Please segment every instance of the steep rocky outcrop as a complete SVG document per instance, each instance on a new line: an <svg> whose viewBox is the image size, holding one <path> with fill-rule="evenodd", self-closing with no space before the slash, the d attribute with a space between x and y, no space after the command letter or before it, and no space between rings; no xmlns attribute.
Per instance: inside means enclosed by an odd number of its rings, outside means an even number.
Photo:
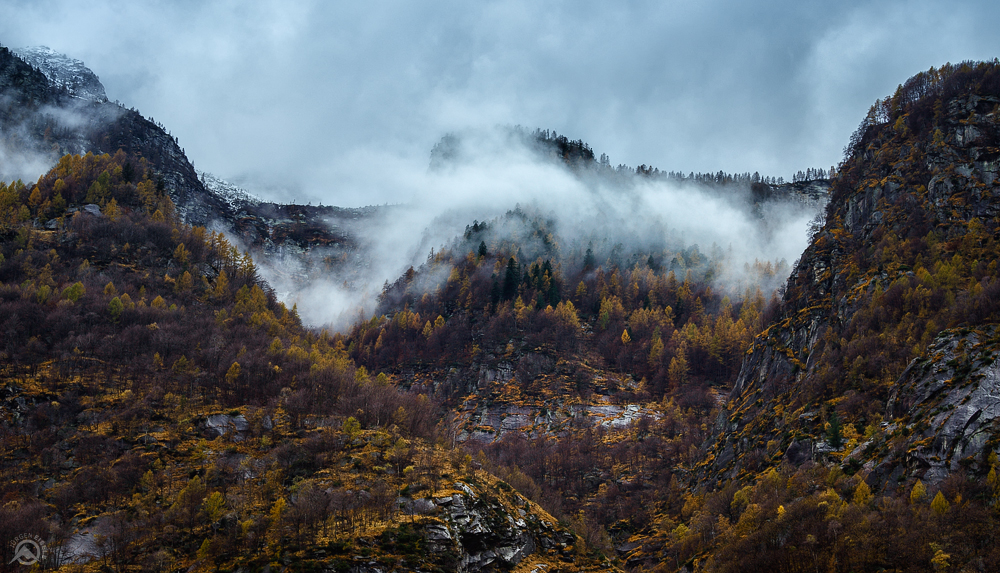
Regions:
<svg viewBox="0 0 1000 573"><path fill-rule="evenodd" d="M2 148L17 157L8 159L3 163L32 165L36 168L53 164L64 154L115 153L120 149L144 158L152 164L164 189L168 192L186 223L205 225L229 218L230 209L224 201L207 192L177 141L160 126L142 116L139 112L108 102L97 76L78 61L46 49L33 49L22 52L30 63L6 48L0 48L0 124L3 134ZM7 174L8 166L2 165L3 176L20 175L15 171Z"/></svg>
<svg viewBox="0 0 1000 573"><path fill-rule="evenodd" d="M576 540L573 534L555 524L555 520L537 506L506 486L492 493L487 488L456 481L451 494L428 499L401 499L400 503L410 514L421 514L431 517L422 522L421 530L431 556L450 563L457 572L508 570L522 563L533 568L552 568L552 562L569 564L575 561L573 546Z"/></svg>
<svg viewBox="0 0 1000 573"><path fill-rule="evenodd" d="M106 102L108 98L104 88L96 74L92 71L81 61L55 51L45 46L36 46L14 50L22 60L41 71L54 86L64 88L74 97L97 102Z"/></svg>
<svg viewBox="0 0 1000 573"><path fill-rule="evenodd" d="M998 161L1000 157L1000 70L995 62L946 67L916 76L883 102L878 101L853 138L833 189L824 226L815 233L787 283L780 318L758 337L747 354L728 403L719 418L709 457L699 474L725 479L780 461L830 460L878 469L870 480L884 484L927 472L933 481L963 467L984 468L984 458L994 446L992 419L1000 401L990 390L993 361L966 362L953 351L955 347L983 345L983 334L946 333L929 346L935 335L947 326L988 324L998 319L989 294L996 279L994 240L1000 208ZM869 427L857 451L840 451L827 425L836 414L851 420L859 431ZM957 383L956 368L964 372L962 380L984 380L974 388ZM922 353L922 357L902 373L908 362Z"/></svg>
<svg viewBox="0 0 1000 573"><path fill-rule="evenodd" d="M901 376L890 398L888 408L893 417L902 419L900 426L910 433L904 466L908 471L921 473L925 482L936 483L953 472L981 465L988 455L1000 446L1000 355L1000 332L997 325L989 325L980 329L956 329L942 332L922 358L914 361Z"/></svg>

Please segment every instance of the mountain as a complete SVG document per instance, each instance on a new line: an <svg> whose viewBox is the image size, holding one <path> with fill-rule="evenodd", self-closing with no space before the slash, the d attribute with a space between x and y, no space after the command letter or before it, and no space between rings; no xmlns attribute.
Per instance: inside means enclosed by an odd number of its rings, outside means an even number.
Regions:
<svg viewBox="0 0 1000 573"><path fill-rule="evenodd" d="M719 252L708 257L668 245L615 251L562 237L556 219L524 208L466 229L466 234L385 288L377 316L354 326L347 350L358 363L390 373L400 383L443 400L451 439L481 452L492 470L549 508L577 516L591 546L618 553L627 567L663 566L718 571L809 569L832 562L834 570L939 570L949 564L989 570L1000 558L994 550L997 494L997 278L997 192L999 64L988 62L950 65L919 74L872 108L849 144L835 176L825 217L813 227L810 245L796 263L778 301L716 291L711 270L732 267ZM452 140L443 159L461 157L460 141ZM749 197L766 198L771 187L754 186Z"/></svg>
<svg viewBox="0 0 1000 573"><path fill-rule="evenodd" d="M172 135L134 111L81 93L82 64L50 54L34 66L0 48L0 121L4 126L0 169L54 164L37 182L0 185L0 537L4 544L27 532L46 543L49 565L70 568L384 571L607 570L761 571L994 570L1000 568L998 447L1000 188L1000 62L968 62L919 73L870 109L835 170L809 170L789 183L756 174L691 174L612 165L584 143L545 131L503 127L496 135L447 135L431 154L431 172L447 178L482 158L527 160L572 183L568 200L511 206L441 242L429 231L409 246L421 258L382 287L373 310L339 333L312 328L278 298L314 281L364 284L382 252L372 245L416 205L352 208L267 203L193 167ZM773 246L790 218L804 222L825 205L797 262L752 259L746 246ZM742 230L740 245L678 222L685 200Z"/></svg>
<svg viewBox="0 0 1000 573"><path fill-rule="evenodd" d="M100 103L109 101L104 88L99 79L83 62L57 52L45 46L39 46L20 49L13 51L20 59L41 71L53 86L65 89L71 96Z"/></svg>
<svg viewBox="0 0 1000 573"><path fill-rule="evenodd" d="M321 273L338 272L351 282L371 258L353 231L357 219L371 219L381 214L381 208L343 209L265 203L235 191L236 187L210 175L197 173L174 137L167 133L163 126L143 117L139 112L108 101L97 76L80 61L43 47L25 48L14 52L0 46L0 123L4 127L0 148L0 180L17 179L24 170L42 172L65 154L114 154L119 150L145 158L155 173L154 180L169 195L183 223L223 230L267 265L269 279L282 285L315 278Z"/></svg>
<svg viewBox="0 0 1000 573"><path fill-rule="evenodd" d="M993 569L997 560L992 533L996 524L997 472L996 325L998 318L998 197L997 161L1000 137L1000 64L992 62L952 64L915 75L884 100L877 101L852 137L834 182L825 220L789 277L778 317L753 341L694 475L715 485L716 495L747 509L727 516L745 537L724 537L711 552L711 570L740 570L777 563L808 567L829 559L845 570L893 569L940 570L946 566ZM726 488L757 481L754 485L726 494ZM707 510L701 519L709 522L721 513Z"/></svg>
<svg viewBox="0 0 1000 573"><path fill-rule="evenodd" d="M950 66L915 76L889 98L876 104L854 137L834 188L825 222L788 280L782 317L753 346L734 387L729 418L739 428L770 424L773 429L740 446L739 431L726 433L716 470L726 468L739 452L760 446L789 428L820 437L796 440L792 451L821 455L825 445L815 424L836 414L843 423L874 427L873 444L894 433L908 433L906 456L872 447L848 456L859 463L876 463L870 486L892 489L896 481L918 478L931 485L960 470L987 471L987 430L994 417L988 404L971 396L945 416L930 416L929 402L948 404L945 390L916 390L933 386L931 372L952 372L946 379L958 382L953 363L967 360L960 348L983 345L981 330L997 321L994 230L999 215L996 159L1000 133L996 65ZM783 421L773 413L776 403L791 411L803 408L802 423ZM972 381L987 373L992 362L985 357L967 373ZM945 421L962 428L942 432ZM931 444L913 446L930 438Z"/></svg>
<svg viewBox="0 0 1000 573"><path fill-rule="evenodd" d="M22 51L37 68L6 48L0 46L0 91L4 96L0 105L0 121L5 129L0 148L4 149L3 179L18 178L17 165L54 165L63 154L115 153L120 149L127 153L141 156L150 162L156 172L157 184L167 190L183 219L190 224L205 225L228 214L227 206L212 194L207 193L176 139L159 126L135 111L107 101L103 88L95 75L80 62L44 48L30 48Z"/></svg>

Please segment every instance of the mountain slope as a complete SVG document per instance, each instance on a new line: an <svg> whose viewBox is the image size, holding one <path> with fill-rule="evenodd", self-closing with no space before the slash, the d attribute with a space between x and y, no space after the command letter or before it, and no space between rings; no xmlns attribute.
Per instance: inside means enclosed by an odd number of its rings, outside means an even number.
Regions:
<svg viewBox="0 0 1000 573"><path fill-rule="evenodd" d="M50 51L31 50L25 54L39 63L44 71L37 70L6 48L0 47L0 120L4 134L0 147L7 159L0 166L3 170L0 178L11 180L10 168L29 163L35 171L40 166L52 166L64 154L106 153L113 154L119 150L146 158L156 172L158 183L168 192L182 217L188 223L204 226L229 216L228 206L205 189L177 141L161 127L133 110L108 102L95 75L80 62Z"/></svg>
<svg viewBox="0 0 1000 573"><path fill-rule="evenodd" d="M997 163L1000 152L1000 62L946 65L912 77L885 101L878 101L852 138L835 180L825 220L792 272L775 318L749 347L731 393L718 415L711 436L678 476L689 489L656 505L653 518L619 548L629 566L662 563L697 571L879 571L995 570L1000 564L998 542L1000 403L996 391L1000 280L996 261L1000 252Z"/></svg>
<svg viewBox="0 0 1000 573"><path fill-rule="evenodd" d="M17 182L0 185L0 477L0 542L6 548L19 535L32 534L48 546L46 566L93 570L259 569L269 567L377 572L390 568L430 571L595 570L599 562L582 554L576 537L550 515L460 454L434 443L434 405L424 396L399 391L351 363L341 344L324 332L304 330L295 311L276 301L248 256L242 255L220 235L181 223L148 162L119 152L115 155L66 156L31 188ZM21 567L4 559L0 571Z"/></svg>
<svg viewBox="0 0 1000 573"><path fill-rule="evenodd" d="M996 64L950 66L915 76L884 102L877 102L854 138L835 185L826 223L803 255L787 286L782 320L769 328L754 344L734 388L728 418L737 429L724 434L715 467L736 476L739 468L728 463L786 431L802 431L815 437L796 441L795 452L812 451L822 442L822 425L836 412L842 423L878 428L885 415L900 417L899 404L886 413L886 403L906 365L926 348L944 327L989 324L1000 319L1000 282L995 261L1000 250L997 236L1000 190L997 174L1000 139L1000 86ZM880 487L896 487L881 481L901 463L909 476L921 476L927 467L901 459L875 460L871 454L863 458L880 463ZM987 463L981 446L960 452L982 471ZM799 419L811 419L813 423L801 423L773 414L775 402ZM741 444L741 429L773 428ZM780 449L784 450L792 444L787 436Z"/></svg>
<svg viewBox="0 0 1000 573"><path fill-rule="evenodd" d="M47 170L65 153L84 154L88 152L114 154L119 150L145 158L155 173L155 183L168 193L182 220L189 224L221 229L234 237L263 262L271 262L276 270L269 273L272 279L286 279L290 283L333 270L349 275L353 267L363 266L364 260L348 220L372 216L377 209L363 211L279 205L257 201L235 201L223 189L225 184L209 176L210 187L206 185L174 138L162 126L142 116L138 111L108 102L98 78L84 63L44 47L23 49L15 53L0 46L0 180L16 179L22 171L35 173ZM341 258L357 264L340 266Z"/></svg>
<svg viewBox="0 0 1000 573"><path fill-rule="evenodd" d="M37 46L14 50L17 56L30 65L40 70L55 87L65 88L71 96L98 102L106 102L108 98L104 88L99 79L82 61L74 59L43 46Z"/></svg>

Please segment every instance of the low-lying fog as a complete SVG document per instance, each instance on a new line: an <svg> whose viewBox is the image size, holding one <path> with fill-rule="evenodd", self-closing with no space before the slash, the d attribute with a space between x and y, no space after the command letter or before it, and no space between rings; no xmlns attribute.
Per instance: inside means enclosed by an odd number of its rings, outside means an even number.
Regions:
<svg viewBox="0 0 1000 573"><path fill-rule="evenodd" d="M589 168L571 169L558 160L538 151L531 139L502 128L493 131L460 134L458 146L447 161L435 168L375 157L369 165L358 165L358 174L370 174L354 184L370 185L375 196L408 197L407 201L383 210L381 215L347 231L355 235L365 249L363 268L354 268L354 278L347 283L341 274L313 275L308 282L290 278L299 260L289 256L281 260L258 260L263 275L286 303L296 303L306 324L344 328L360 317L368 317L385 281L393 282L410 266L420 266L431 250L449 246L475 220L486 223L517 207L554 221L554 237L563 256L592 247L600 264L613 246L622 255L638 254L658 256L696 245L706 256L712 249L726 253L727 268L715 278L718 288L728 288L739 296L750 278L743 273L744 263L785 261L791 266L807 245L809 223L819 208L792 201L770 202L755 216L750 201L750 186L711 187L673 179L644 177L592 164ZM775 289L786 277L780 276L760 285L765 292ZM523 245L525 259L534 260L533 246ZM495 236L518 232L493 230Z"/></svg>

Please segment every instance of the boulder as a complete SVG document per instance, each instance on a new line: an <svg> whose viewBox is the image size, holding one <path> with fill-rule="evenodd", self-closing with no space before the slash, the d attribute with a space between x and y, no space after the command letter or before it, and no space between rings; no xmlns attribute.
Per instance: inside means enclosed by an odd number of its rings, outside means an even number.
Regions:
<svg viewBox="0 0 1000 573"><path fill-rule="evenodd" d="M460 573L513 569L539 549L563 552L574 540L573 536L526 512L514 516L502 501L465 482L457 482L452 486L460 493L427 500L413 500L409 502L414 505L422 501L429 503L437 510L440 521L426 522L422 532L430 552L439 554L450 553L455 557L454 569Z"/></svg>
<svg viewBox="0 0 1000 573"><path fill-rule="evenodd" d="M233 416L225 414L214 414L206 417L205 421L201 424L203 435L210 439L223 436L232 433L234 437L242 439L242 434L248 429L249 425L245 417L241 414Z"/></svg>

